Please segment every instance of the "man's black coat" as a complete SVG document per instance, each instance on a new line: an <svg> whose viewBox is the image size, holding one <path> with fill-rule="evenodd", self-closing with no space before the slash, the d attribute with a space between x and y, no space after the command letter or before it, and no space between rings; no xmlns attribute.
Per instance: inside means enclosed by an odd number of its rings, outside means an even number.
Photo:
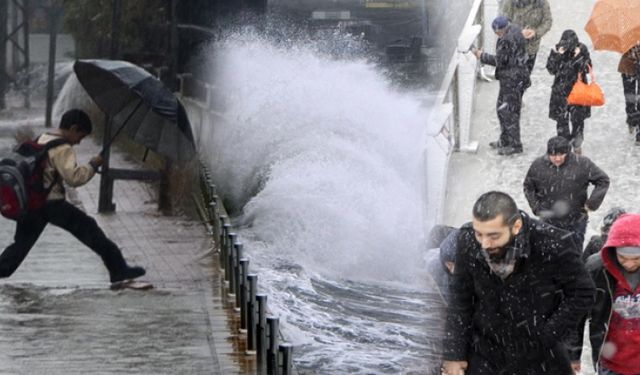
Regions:
<svg viewBox="0 0 640 375"><path fill-rule="evenodd" d="M568 353L562 341L568 333L573 333L580 319L592 306L595 292L594 286L580 258L580 254L568 232L530 218L522 212L523 227L513 241L512 247L521 249L521 256L517 259L514 272L503 281L490 270L470 224L464 225L458 238L457 256L451 290L451 302L447 319L447 327L444 345L444 359L452 361L469 360L470 366L465 374L537 374L546 373L558 375L571 373Z"/></svg>
<svg viewBox="0 0 640 375"><path fill-rule="evenodd" d="M562 228L570 228L572 224L581 219L586 217L587 213L585 206L592 210L597 210L603 201L610 184L610 180L607 174L588 158L569 152L563 164L557 167L550 161L548 155L541 156L532 163L525 178L523 185L525 195L534 214L539 216L545 211L553 211L555 203L562 200L568 204L568 210L564 215L556 212L554 217L545 218L545 221ZM590 184L594 185L593 191L588 196L588 188Z"/></svg>

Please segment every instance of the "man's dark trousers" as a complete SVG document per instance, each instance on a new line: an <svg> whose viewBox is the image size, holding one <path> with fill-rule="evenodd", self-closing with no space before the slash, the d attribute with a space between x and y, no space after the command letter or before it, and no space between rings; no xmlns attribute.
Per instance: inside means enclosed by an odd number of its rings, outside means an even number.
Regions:
<svg viewBox="0 0 640 375"><path fill-rule="evenodd" d="M500 145L503 147L512 147L519 150L523 150L520 135L520 116L522 104L522 97L524 93L525 86L524 82L511 79L503 79L498 82L500 82L500 87L496 106L498 119L500 123L501 132L500 137Z"/></svg>
<svg viewBox="0 0 640 375"><path fill-rule="evenodd" d="M0 256L0 278L9 277L19 266L25 258L49 222L52 224L66 230L100 256L110 273L117 273L126 267L126 263L117 245L107 238L105 234L97 224L95 220L81 210L64 200L53 200L47 202L42 210L32 213L17 222L14 238L14 243L8 246Z"/></svg>

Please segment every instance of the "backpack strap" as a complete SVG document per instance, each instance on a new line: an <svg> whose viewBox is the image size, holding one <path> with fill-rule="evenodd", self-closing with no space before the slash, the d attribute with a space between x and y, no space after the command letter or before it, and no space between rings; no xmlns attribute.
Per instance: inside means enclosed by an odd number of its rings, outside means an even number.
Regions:
<svg viewBox="0 0 640 375"><path fill-rule="evenodd" d="M62 138L57 138L48 142L43 145L42 154L42 158L48 158L48 151L54 148L64 144L68 144L69 142ZM45 188L47 195L59 181L61 176L56 169L53 174L53 179L50 184L48 188ZM36 143L40 137L40 135L36 140Z"/></svg>

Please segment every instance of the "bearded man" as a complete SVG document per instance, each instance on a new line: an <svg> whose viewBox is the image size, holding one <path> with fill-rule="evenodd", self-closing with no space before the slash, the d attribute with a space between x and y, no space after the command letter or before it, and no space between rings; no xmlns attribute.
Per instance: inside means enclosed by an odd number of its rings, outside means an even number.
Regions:
<svg viewBox="0 0 640 375"><path fill-rule="evenodd" d="M539 374L568 375L573 373L567 347L564 343L565 336L575 333L579 321L593 305L595 292L594 285L584 266L574 242L568 232L529 217L517 207L513 199L505 193L494 191L483 194L474 204L472 222L463 226L457 239L456 255L444 343L442 374L455 375L499 374L504 375L534 375Z"/></svg>

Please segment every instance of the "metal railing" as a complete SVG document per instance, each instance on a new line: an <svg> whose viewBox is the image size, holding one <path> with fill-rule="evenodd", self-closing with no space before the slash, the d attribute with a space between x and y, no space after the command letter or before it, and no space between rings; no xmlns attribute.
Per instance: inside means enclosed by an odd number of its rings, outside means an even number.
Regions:
<svg viewBox="0 0 640 375"><path fill-rule="evenodd" d="M479 66L476 58L469 51L474 46L480 47L489 52L494 52L496 37L491 27L491 22L498 13L498 0L475 0L459 37L435 101L435 107L427 123L426 147L432 157L425 160L428 187L425 192L426 196L427 216L435 223L442 222L444 212L445 194L449 160L454 151L469 152L477 152L478 142L471 139L475 87Z"/></svg>
<svg viewBox="0 0 640 375"><path fill-rule="evenodd" d="M240 322L239 329L240 333L246 334L246 355L256 355L256 366L257 374L265 375L293 375L292 357L293 345L286 343L280 343L279 318L268 314L267 295L258 293L258 275L250 272L250 260L244 256L243 245L233 227L207 168L200 165L200 184L202 208L201 214L218 252L220 266L227 296L232 303Z"/></svg>

